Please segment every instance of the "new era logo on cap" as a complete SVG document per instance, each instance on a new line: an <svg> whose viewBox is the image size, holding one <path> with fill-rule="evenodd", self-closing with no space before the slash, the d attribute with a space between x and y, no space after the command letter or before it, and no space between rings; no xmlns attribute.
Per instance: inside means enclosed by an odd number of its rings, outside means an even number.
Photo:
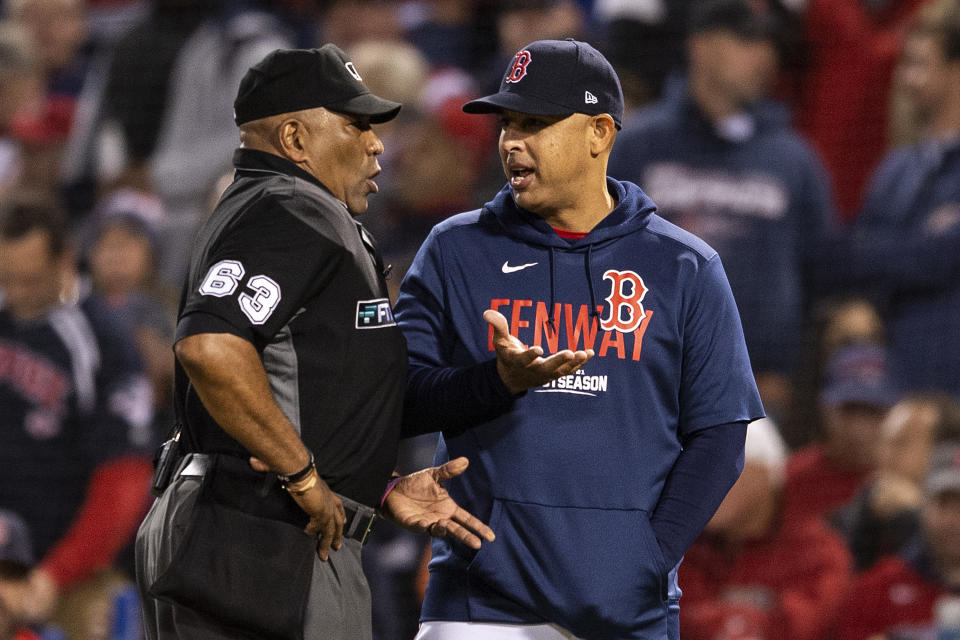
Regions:
<svg viewBox="0 0 960 640"><path fill-rule="evenodd" d="M539 40L529 44L517 52L505 73L498 92L466 103L462 109L468 113L491 113L509 110L527 114L563 116L579 113L591 115L609 114L620 129L623 112L623 95L619 80L613 68L600 52L589 44L571 39L561 40Z"/></svg>

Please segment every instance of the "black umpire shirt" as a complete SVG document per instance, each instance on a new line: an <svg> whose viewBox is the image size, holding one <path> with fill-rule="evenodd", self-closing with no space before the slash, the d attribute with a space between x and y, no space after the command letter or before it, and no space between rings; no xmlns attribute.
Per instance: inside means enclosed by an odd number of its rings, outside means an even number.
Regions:
<svg viewBox="0 0 960 640"><path fill-rule="evenodd" d="M251 342L260 353L274 398L316 458L317 470L333 491L368 505L376 507L395 463L407 366L406 345L393 317L379 255L371 237L319 180L282 157L260 151L240 148L234 154L235 178L196 237L187 282L181 299L176 340L199 333L231 333ZM176 372L177 403L187 451L247 455L246 451L213 421L178 364Z"/></svg>

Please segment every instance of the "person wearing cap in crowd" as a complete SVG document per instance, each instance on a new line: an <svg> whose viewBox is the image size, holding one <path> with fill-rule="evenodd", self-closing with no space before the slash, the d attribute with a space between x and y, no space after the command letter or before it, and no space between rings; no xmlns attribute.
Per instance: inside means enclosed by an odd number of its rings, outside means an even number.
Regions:
<svg viewBox="0 0 960 640"><path fill-rule="evenodd" d="M377 191L378 157L384 149L372 126L394 118L402 105L371 94L353 62L334 44L315 50L275 50L249 69L240 83L234 107L241 145L234 155L235 176L197 237L176 327L175 404L180 425L179 449L186 454L168 485L159 475L154 490L164 490L142 524L137 541L137 571L148 638L277 636L282 630L254 627L278 612L293 625L288 634L310 640L370 640L370 593L361 569L360 549L377 509L404 527L455 538L467 548L493 538L492 530L455 505L438 482L462 473L468 462L463 459L390 481L398 443L407 361L403 339L393 317L375 241L353 217L367 210L367 196ZM298 536L287 549L271 539L247 557L230 551L255 537L259 527L218 530L183 544L181 526L200 527L193 505L226 499L214 493L221 477L234 483L224 493L304 529L317 540L304 548ZM200 600L184 594L207 590L213 574L163 587L178 567L172 550L213 547L228 569L219 601ZM277 575L279 563L309 566L303 583L292 574ZM281 602L266 584L303 588ZM264 558L257 572L245 573L233 563Z"/></svg>
<svg viewBox="0 0 960 640"><path fill-rule="evenodd" d="M897 638L956 637L952 635L938 636L934 629L945 626L955 633L960 626L960 508L960 440L937 444L931 455L929 469L925 479L919 531L896 555L885 558L855 580L842 607L835 636L836 640L857 640L876 637Z"/></svg>
<svg viewBox="0 0 960 640"><path fill-rule="evenodd" d="M793 520L783 515L782 497L787 451L774 423L766 418L750 424L746 437L744 470L701 535L686 555L679 571L683 588L681 634L685 640L713 640L743 638L759 640L820 640L831 627L850 580L851 558L841 538L820 519Z"/></svg>
<svg viewBox="0 0 960 640"><path fill-rule="evenodd" d="M35 562L32 543L27 523L16 513L6 509L0 509L0 640L38 640L38 636L26 626L31 622L30 608L26 604L26 600L34 596L29 577Z"/></svg>
<svg viewBox="0 0 960 640"><path fill-rule="evenodd" d="M606 177L607 161L623 116L622 88L610 63L590 44L569 39L533 41L515 54L496 93L464 104L467 113L496 113L500 121L499 154L508 183L481 209L455 215L434 227L402 283L395 313L409 345L410 363L404 419L443 431L435 463L467 454L475 466L447 487L458 503L490 522L498 537L478 551L453 543L435 541L418 640L498 638L664 639L678 637L678 562L740 474L746 423L764 416L746 352L737 310L717 254L701 240L658 217L654 203L635 185ZM552 381L548 368L560 362L562 377Z"/></svg>
<svg viewBox="0 0 960 640"><path fill-rule="evenodd" d="M161 201L151 194L130 189L119 189L105 197L95 210L92 235L86 254L91 283L94 291L101 296L114 316L127 327L137 344L154 391L154 440L162 436L172 420L173 354L170 348L175 310L172 299L159 282L157 269L162 248L159 230L165 214Z"/></svg>
<svg viewBox="0 0 960 640"><path fill-rule="evenodd" d="M740 310L747 345L765 409L787 429L802 336L813 294L808 285L820 242L833 213L827 177L813 151L790 127L787 109L767 97L777 71L776 24L771 16L758 11L750 0L710 0L691 4L686 45L688 61L687 75L668 81L662 100L636 116L611 156L610 175L635 182L658 204L658 212L671 222L701 237L719 252Z"/></svg>
<svg viewBox="0 0 960 640"><path fill-rule="evenodd" d="M816 441L794 452L788 460L785 489L785 508L792 517L825 518L848 502L876 468L883 421L888 411L898 400L899 388L889 376L887 350L883 346L870 343L853 343L837 349L829 358L819 400L822 432Z"/></svg>
<svg viewBox="0 0 960 640"><path fill-rule="evenodd" d="M148 504L151 469L148 444L152 415L151 388L133 341L100 298L87 290L78 278L64 210L50 194L18 190L0 197L0 431L0 506L17 512L29 525L38 562L30 574L35 594L28 600L35 620L44 620L73 593L116 562L121 551L131 543Z"/></svg>
<svg viewBox="0 0 960 640"><path fill-rule="evenodd" d="M955 328L960 309L960 142L960 22L960 1L942 0L923 7L905 33L903 53L895 77L920 122L920 140L891 150L883 157L872 176L855 224L833 241L825 258L831 266L824 286L842 290L857 290L869 293L883 316L887 329L891 369L909 391L939 390L960 397L960 339Z"/></svg>

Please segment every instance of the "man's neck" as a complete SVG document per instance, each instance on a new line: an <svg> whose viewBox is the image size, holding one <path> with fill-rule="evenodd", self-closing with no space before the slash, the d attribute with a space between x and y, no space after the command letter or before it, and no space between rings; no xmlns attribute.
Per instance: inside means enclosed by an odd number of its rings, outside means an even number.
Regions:
<svg viewBox="0 0 960 640"><path fill-rule="evenodd" d="M572 206L561 208L540 215L552 228L577 233L588 233L608 215L617 206L617 201L607 189L604 180L604 188L588 198L582 199Z"/></svg>

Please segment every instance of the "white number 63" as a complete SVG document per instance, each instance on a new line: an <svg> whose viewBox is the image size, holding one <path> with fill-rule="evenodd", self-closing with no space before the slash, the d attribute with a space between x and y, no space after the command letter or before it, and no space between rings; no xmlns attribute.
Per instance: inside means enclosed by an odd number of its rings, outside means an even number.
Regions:
<svg viewBox="0 0 960 640"><path fill-rule="evenodd" d="M260 325L266 322L281 299L281 291L279 285L272 279L264 275L255 275L250 278L246 286L254 293L241 292L237 299L242 311L253 324ZM198 291L203 295L222 297L232 295L238 287L245 273L244 265L234 260L222 260L211 267L200 286Z"/></svg>

